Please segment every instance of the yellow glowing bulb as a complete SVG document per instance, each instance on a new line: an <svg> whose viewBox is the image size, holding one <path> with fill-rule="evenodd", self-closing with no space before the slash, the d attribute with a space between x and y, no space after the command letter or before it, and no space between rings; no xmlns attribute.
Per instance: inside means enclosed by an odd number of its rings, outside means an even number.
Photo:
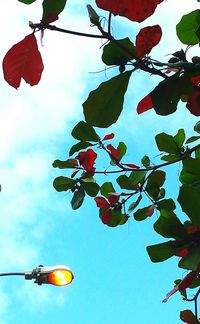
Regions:
<svg viewBox="0 0 200 324"><path fill-rule="evenodd" d="M67 285L71 283L74 277L73 276L72 272L67 270L59 269L61 270L56 270L52 272L48 275L48 282L51 284L58 286L62 286Z"/></svg>

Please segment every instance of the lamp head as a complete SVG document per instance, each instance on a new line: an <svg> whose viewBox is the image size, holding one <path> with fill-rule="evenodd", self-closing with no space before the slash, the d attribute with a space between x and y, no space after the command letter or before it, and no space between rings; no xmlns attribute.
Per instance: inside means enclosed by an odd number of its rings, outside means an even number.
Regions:
<svg viewBox="0 0 200 324"><path fill-rule="evenodd" d="M72 271L67 267L63 265L59 265L50 267L46 267L41 265L35 269L30 271L26 271L25 274L25 279L32 280L30 279L35 279L35 283L39 285L46 284L50 284L58 286L64 286L70 284L74 278Z"/></svg>

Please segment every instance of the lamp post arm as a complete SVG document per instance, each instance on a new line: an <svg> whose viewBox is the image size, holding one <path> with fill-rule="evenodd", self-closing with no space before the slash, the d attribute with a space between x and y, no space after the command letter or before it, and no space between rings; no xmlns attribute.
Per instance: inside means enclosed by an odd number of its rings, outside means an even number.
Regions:
<svg viewBox="0 0 200 324"><path fill-rule="evenodd" d="M0 273L0 276L14 276L16 275L19 276L17 275L21 276L25 276L25 273L23 272L10 272L8 273Z"/></svg>

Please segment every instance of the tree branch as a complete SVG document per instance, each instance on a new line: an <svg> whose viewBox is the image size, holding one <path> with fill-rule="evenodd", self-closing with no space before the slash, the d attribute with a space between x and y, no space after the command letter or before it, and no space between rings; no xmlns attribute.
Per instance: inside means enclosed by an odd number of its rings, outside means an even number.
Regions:
<svg viewBox="0 0 200 324"><path fill-rule="evenodd" d="M41 30L48 29L48 30L60 32L70 34L77 36L87 37L92 38L106 39L108 38L104 35L100 34L99 35L87 33L74 31L60 28L55 26L55 25L46 24L42 23L37 23L35 24L31 22L29 24L30 28L34 30L35 31L37 30Z"/></svg>

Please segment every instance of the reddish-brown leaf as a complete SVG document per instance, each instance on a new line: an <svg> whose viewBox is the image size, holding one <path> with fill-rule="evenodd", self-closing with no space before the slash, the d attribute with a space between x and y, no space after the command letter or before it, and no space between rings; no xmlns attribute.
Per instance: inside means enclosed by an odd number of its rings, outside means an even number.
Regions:
<svg viewBox="0 0 200 324"><path fill-rule="evenodd" d="M200 76L198 75L199 76L192 77L191 80L195 90L193 94L189 96L188 101L187 99L187 104L186 106L191 113L196 116L199 116L200 114L200 89L199 91L198 87L200 83Z"/></svg>
<svg viewBox="0 0 200 324"><path fill-rule="evenodd" d="M108 209L110 208L110 204L109 203L104 197L98 196L94 198L97 205L97 207L104 209Z"/></svg>
<svg viewBox="0 0 200 324"><path fill-rule="evenodd" d="M199 76L195 76L191 78L192 83L194 86L198 86L200 82L200 76L198 75Z"/></svg>
<svg viewBox="0 0 200 324"><path fill-rule="evenodd" d="M86 150L88 151L81 152L75 157L78 161L79 160L80 165L88 172L94 172L95 168L94 169L94 164L97 157L97 154L91 149Z"/></svg>
<svg viewBox="0 0 200 324"><path fill-rule="evenodd" d="M101 140L105 141L103 140L108 140L113 139L115 135L113 134L115 133L110 133L112 134L108 134Z"/></svg>
<svg viewBox="0 0 200 324"><path fill-rule="evenodd" d="M109 224L112 218L112 211L110 210L106 210L105 212L101 217L102 222L105 224Z"/></svg>
<svg viewBox="0 0 200 324"><path fill-rule="evenodd" d="M36 39L34 34L29 34L31 35L26 36L23 40L16 44L8 51L3 60L3 67L4 77L7 82L12 86L17 89L20 85L21 79L23 79L32 86L38 84L39 81L44 68L40 52L39 52Z"/></svg>
<svg viewBox="0 0 200 324"><path fill-rule="evenodd" d="M200 91L196 91L190 96L189 96L186 107L187 107L190 112L194 115L196 116L200 116Z"/></svg>
<svg viewBox="0 0 200 324"><path fill-rule="evenodd" d="M153 26L149 26L141 29L137 36L136 37L136 55L140 58L144 57L144 56L150 52L152 48L158 44L160 40L162 35L162 31L160 26L159 25L155 25Z"/></svg>
<svg viewBox="0 0 200 324"><path fill-rule="evenodd" d="M199 231L200 231L199 227L195 226L188 226L190 227L186 227L188 228L186 229L188 234L193 234Z"/></svg>
<svg viewBox="0 0 200 324"><path fill-rule="evenodd" d="M163 302L167 302L168 300L171 296L172 295L178 291L180 291L184 290L190 286L192 284L193 280L199 276L199 268L198 271L192 271L187 274L180 283L173 288L169 293L167 293L166 297L163 301Z"/></svg>
<svg viewBox="0 0 200 324"><path fill-rule="evenodd" d="M96 0L96 3L99 8L112 12L114 15L118 15L123 16L133 21L141 22L153 14L158 4L159 4L164 1L162 0Z"/></svg>
<svg viewBox="0 0 200 324"><path fill-rule="evenodd" d="M176 256L181 257L185 257L188 253L189 252L187 248L185 248L175 254Z"/></svg>
<svg viewBox="0 0 200 324"><path fill-rule="evenodd" d="M59 19L59 15L56 13L54 13L50 15L44 20L41 21L48 24L49 24Z"/></svg>
<svg viewBox="0 0 200 324"><path fill-rule="evenodd" d="M116 203L118 203L120 196L120 194L116 195L110 195L108 196L108 200L110 204L110 206L112 206Z"/></svg>
<svg viewBox="0 0 200 324"><path fill-rule="evenodd" d="M182 311L180 313L180 318L184 323L189 324L195 324L199 323L196 318L196 316L190 311L192 310L187 310L189 309Z"/></svg>
<svg viewBox="0 0 200 324"><path fill-rule="evenodd" d="M120 158L120 153L119 149L114 148L110 143L107 147L107 148L110 152L111 154L111 158L115 160L119 160Z"/></svg>
<svg viewBox="0 0 200 324"><path fill-rule="evenodd" d="M121 164L124 165L134 169L136 169L140 168L140 167L134 164L123 164L125 163Z"/></svg>
<svg viewBox="0 0 200 324"><path fill-rule="evenodd" d="M194 279L198 277L199 273L198 271L190 271L192 272L188 273L178 285L178 289L181 291L182 290L184 290L189 287L192 283Z"/></svg>
<svg viewBox="0 0 200 324"><path fill-rule="evenodd" d="M155 204L151 205L148 209L146 213L147 216L150 217L153 215L155 209L155 205L153 205Z"/></svg>
<svg viewBox="0 0 200 324"><path fill-rule="evenodd" d="M137 107L137 111L139 115L140 114L152 108L153 108L153 104L151 96L151 93L150 93L140 101Z"/></svg>

